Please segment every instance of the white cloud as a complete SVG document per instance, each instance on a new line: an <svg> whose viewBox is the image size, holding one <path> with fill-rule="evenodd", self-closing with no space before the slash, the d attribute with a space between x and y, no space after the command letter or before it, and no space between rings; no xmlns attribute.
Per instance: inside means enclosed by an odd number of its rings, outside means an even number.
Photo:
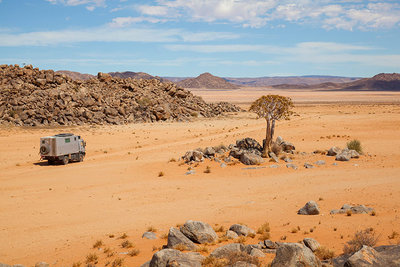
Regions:
<svg viewBox="0 0 400 267"><path fill-rule="evenodd" d="M118 18L114 18L111 23L108 24L112 27L120 28L129 26L132 24L138 23L145 22L155 23L166 22L166 19L160 19L152 17L116 17Z"/></svg>
<svg viewBox="0 0 400 267"><path fill-rule="evenodd" d="M267 24L272 24L276 21L282 21L296 23L312 23L320 26L326 29L340 29L349 30L360 29L364 30L380 28L387 28L399 26L400 20L400 4L393 1L380 3L373 0L365 1L350 0L346 1L324 0L314 0L316 1L304 0L293 1L285 0L220 0L158 0L156 5L142 5L136 6L137 11L144 16L154 16L168 18L175 18L179 17L185 20L209 22L228 22L238 24L244 27L261 27Z"/></svg>
<svg viewBox="0 0 400 267"><path fill-rule="evenodd" d="M106 5L106 0L45 0L53 4L62 4L67 6L71 6L86 5L86 9L90 10L88 11L93 11L95 8L100 7L105 7Z"/></svg>
<svg viewBox="0 0 400 267"><path fill-rule="evenodd" d="M233 39L240 37L235 34L220 32L201 32L195 33L189 32L179 29L162 29L140 28L118 28L106 26L104 27L76 30L47 31L41 32L18 33L0 32L0 46L6 46L10 47L21 46L40 46L75 43L86 42L147 42L154 43L188 41L186 42L207 41ZM118 22L122 24L125 22Z"/></svg>

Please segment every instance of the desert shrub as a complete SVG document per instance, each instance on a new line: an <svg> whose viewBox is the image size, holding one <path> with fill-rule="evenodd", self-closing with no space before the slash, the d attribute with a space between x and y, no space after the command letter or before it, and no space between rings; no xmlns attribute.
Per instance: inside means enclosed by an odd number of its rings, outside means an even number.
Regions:
<svg viewBox="0 0 400 267"><path fill-rule="evenodd" d="M348 149L357 151L358 153L362 153L362 149L361 142L359 140L353 139L355 140L350 141L347 143L347 147Z"/></svg>
<svg viewBox="0 0 400 267"><path fill-rule="evenodd" d="M103 244L104 243L100 240L98 240L94 243L93 248L100 248Z"/></svg>
<svg viewBox="0 0 400 267"><path fill-rule="evenodd" d="M204 245L203 246L199 246L196 250L196 252L208 253L209 252L208 248Z"/></svg>
<svg viewBox="0 0 400 267"><path fill-rule="evenodd" d="M178 244L173 247L173 248L180 251L185 251L189 250L187 246L183 244Z"/></svg>
<svg viewBox="0 0 400 267"><path fill-rule="evenodd" d="M244 244L246 242L246 238L243 236L241 236L237 238L236 241L238 243Z"/></svg>
<svg viewBox="0 0 400 267"><path fill-rule="evenodd" d="M220 225L222 226L215 226L214 229L215 232L224 232L225 230L224 226Z"/></svg>
<svg viewBox="0 0 400 267"><path fill-rule="evenodd" d="M399 236L399 233L395 231L394 231L391 233L392 234L387 237L390 239L394 239Z"/></svg>
<svg viewBox="0 0 400 267"><path fill-rule="evenodd" d="M161 177L165 175L166 174L162 171L161 171L158 173L158 177Z"/></svg>
<svg viewBox="0 0 400 267"><path fill-rule="evenodd" d="M74 262L72 265L72 267L80 267L81 266L81 262Z"/></svg>
<svg viewBox="0 0 400 267"><path fill-rule="evenodd" d="M87 255L86 257L86 261L87 265L88 263L92 263L96 264L98 261L98 257L95 253L91 253Z"/></svg>
<svg viewBox="0 0 400 267"><path fill-rule="evenodd" d="M131 248L133 247L133 243L128 240L126 240L122 242L121 245L122 248Z"/></svg>
<svg viewBox="0 0 400 267"><path fill-rule="evenodd" d="M139 106L143 108L147 106L151 105L151 101L150 98L146 97L141 97L141 98L137 100L137 102L139 105Z"/></svg>
<svg viewBox="0 0 400 267"><path fill-rule="evenodd" d="M265 232L261 234L258 239L262 241L270 239L270 233L269 232Z"/></svg>
<svg viewBox="0 0 400 267"><path fill-rule="evenodd" d="M128 255L132 257L139 255L140 251L141 250L136 249L132 249L134 250L129 251Z"/></svg>
<svg viewBox="0 0 400 267"><path fill-rule="evenodd" d="M154 226L150 226L147 228L147 232L151 232L156 233L157 232L157 228L154 227Z"/></svg>
<svg viewBox="0 0 400 267"><path fill-rule="evenodd" d="M345 254L351 254L361 249L363 245L370 246L368 247L372 247L377 244L378 239L372 229L366 229L365 230L359 231L356 232L353 238L346 243L343 250Z"/></svg>
<svg viewBox="0 0 400 267"><path fill-rule="evenodd" d="M211 173L211 168L212 167L208 166L207 166L205 171L204 169L204 173Z"/></svg>
<svg viewBox="0 0 400 267"><path fill-rule="evenodd" d="M266 232L270 232L270 226L268 222L267 222L263 224L258 228L257 233L258 234L262 234Z"/></svg>
<svg viewBox="0 0 400 267"><path fill-rule="evenodd" d="M271 151L277 156L279 156L279 155L282 151L282 147L279 145L275 143L273 143L271 147Z"/></svg>
<svg viewBox="0 0 400 267"><path fill-rule="evenodd" d="M327 260L333 258L335 256L334 251L327 248L323 246L321 246L314 252L317 257L321 260Z"/></svg>
<svg viewBox="0 0 400 267"><path fill-rule="evenodd" d="M111 266L114 267L118 267L122 266L124 259L120 258L116 258L112 263Z"/></svg>
<svg viewBox="0 0 400 267"><path fill-rule="evenodd" d="M226 235L222 235L224 236L219 237L217 242L220 243L228 241L229 239Z"/></svg>
<svg viewBox="0 0 400 267"><path fill-rule="evenodd" d="M254 233L249 233L247 236L251 238L253 238L257 235Z"/></svg>
<svg viewBox="0 0 400 267"><path fill-rule="evenodd" d="M124 239L128 237L129 236L125 233L124 233L118 238L120 239Z"/></svg>

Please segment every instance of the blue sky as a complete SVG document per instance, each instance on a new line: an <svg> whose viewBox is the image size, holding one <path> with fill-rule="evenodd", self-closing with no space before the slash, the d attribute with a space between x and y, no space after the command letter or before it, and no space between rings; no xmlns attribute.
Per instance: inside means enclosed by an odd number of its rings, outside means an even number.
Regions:
<svg viewBox="0 0 400 267"><path fill-rule="evenodd" d="M0 64L31 64L42 69L68 70L90 73L118 71L141 71L160 76L196 76L204 72L226 77L249 77L303 75L329 75L369 77L381 72L400 72L400 1L322 0L300 0L296 1L276 0L159 0L155 1L107 0L0 0Z"/></svg>

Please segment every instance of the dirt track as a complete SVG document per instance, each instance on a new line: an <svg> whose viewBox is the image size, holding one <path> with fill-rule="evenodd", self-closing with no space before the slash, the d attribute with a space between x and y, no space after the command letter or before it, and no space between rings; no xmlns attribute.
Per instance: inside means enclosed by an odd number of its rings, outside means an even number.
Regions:
<svg viewBox="0 0 400 267"><path fill-rule="evenodd" d="M357 229L373 227L380 236L379 244L398 243L400 239L387 238L393 231L400 232L400 164L400 105L348 105L340 104L316 105L312 104L297 106L295 111L300 115L290 121L278 122L276 133L295 144L298 151L308 152L307 156L295 155L294 163L300 166L298 170L287 169L282 161L278 169L268 168L272 163L264 163L260 169L245 169L244 164L221 168L218 163L206 161L195 168L197 174L185 175L187 165L179 166L179 162L167 162L172 158L178 159L186 150L213 145L234 143L238 139L250 136L262 141L265 123L249 113L232 114L228 117L209 120L199 119L190 123L137 124L124 126L45 129L2 127L0 133L0 262L11 264L21 263L30 266L41 260L59 266L71 266L73 262L84 262L95 241L100 239L109 247L118 252L126 251L119 246L121 240L107 236L113 234L117 237L125 232L141 252L137 257L122 256L127 266L138 266L151 258L153 246L159 247L167 242L161 238L155 241L141 239L141 234L150 226L156 227L158 236L168 232L169 227L193 219L226 226L240 222L255 228L265 222L271 223L271 239L278 242L282 236L294 242L306 237L312 237L338 254L342 251L343 245ZM86 138L88 154L83 163L76 163L65 166L50 166L38 160L38 143L41 136L72 131ZM360 158L333 166L334 158L309 153L317 149L327 149L334 145L344 147L347 141L354 138L360 139L367 154ZM329 215L329 210L339 208L345 203L362 204L376 208L377 216L363 215ZM316 216L300 216L295 213L309 200L318 201L323 214ZM328 164L312 169L303 169L304 162L313 162L324 159ZM97 252L100 256L100 265L117 256L106 259L104 253ZM292 228L299 226L301 231L290 234ZM203 173L207 165L211 167L211 174ZM258 243L257 239L249 239L247 243ZM316 227L312 233L304 234L312 227ZM158 178L160 171L166 174Z"/></svg>

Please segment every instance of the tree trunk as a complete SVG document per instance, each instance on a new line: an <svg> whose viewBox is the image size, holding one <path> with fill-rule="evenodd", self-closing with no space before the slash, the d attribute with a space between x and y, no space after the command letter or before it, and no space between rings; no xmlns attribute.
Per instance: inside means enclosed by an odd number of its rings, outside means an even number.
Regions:
<svg viewBox="0 0 400 267"><path fill-rule="evenodd" d="M274 136L275 124L275 120L273 120L272 123L271 130L270 139L270 143L271 145Z"/></svg>
<svg viewBox="0 0 400 267"><path fill-rule="evenodd" d="M263 148L263 157L267 157L270 150L271 138L271 123L269 119L267 119L266 137L266 141Z"/></svg>

